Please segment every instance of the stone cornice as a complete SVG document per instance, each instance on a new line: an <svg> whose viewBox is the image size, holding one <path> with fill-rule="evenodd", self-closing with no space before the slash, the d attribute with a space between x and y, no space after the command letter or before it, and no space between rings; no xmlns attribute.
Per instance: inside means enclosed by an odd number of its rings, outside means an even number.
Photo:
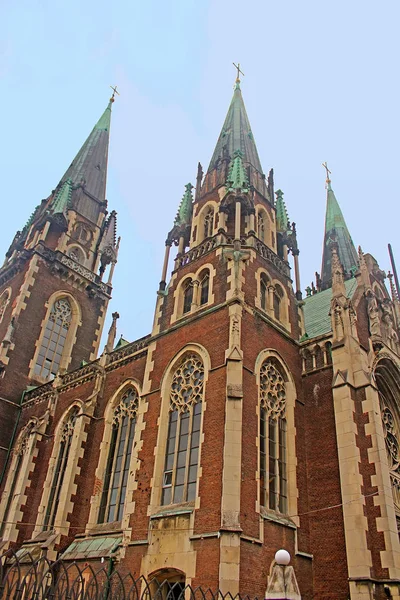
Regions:
<svg viewBox="0 0 400 600"><path fill-rule="evenodd" d="M72 275L75 281L79 284L84 286L87 290L110 298L112 289L111 286L101 281L100 277L95 273L86 268L63 253L59 251L54 251L48 248L40 241L33 251L53 266L56 272L58 272L61 276L65 273Z"/></svg>

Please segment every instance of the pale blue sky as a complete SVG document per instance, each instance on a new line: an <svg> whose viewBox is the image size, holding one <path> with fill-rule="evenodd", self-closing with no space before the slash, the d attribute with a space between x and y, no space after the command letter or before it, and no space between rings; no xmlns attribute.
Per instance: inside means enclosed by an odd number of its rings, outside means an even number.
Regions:
<svg viewBox="0 0 400 600"><path fill-rule="evenodd" d="M121 93L113 108L108 185L109 207L117 209L122 243L114 280L114 294L110 310L120 311L119 333L132 340L150 332L166 238L187 182L194 183L199 159L206 170L231 98L235 74L231 61L240 61L244 72L242 91L264 170L275 169L275 187L283 189L290 219L297 223L303 290L320 269L325 209L324 171L320 163L327 160L332 173L332 184L354 241L377 258L382 269L389 270L387 242L391 242L400 264L398 181L399 99L398 73L400 4L394 0L373 1L267 0L171 0L123 1L83 0L1 0L2 35L0 41L0 91L3 109L2 142L0 149L0 167L2 184L0 254L4 255L17 229L21 229L35 206L54 188L108 102L111 84L117 84Z"/></svg>

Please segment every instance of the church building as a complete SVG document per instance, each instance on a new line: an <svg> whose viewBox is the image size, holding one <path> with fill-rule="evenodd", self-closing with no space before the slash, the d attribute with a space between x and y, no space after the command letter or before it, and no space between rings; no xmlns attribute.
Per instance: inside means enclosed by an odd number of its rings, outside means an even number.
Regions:
<svg viewBox="0 0 400 600"><path fill-rule="evenodd" d="M396 278L389 277L389 294L385 284L386 275L371 255L356 250L334 192L327 167L325 233L321 273L303 297L300 284L299 251L295 224L290 223L282 191L274 188L274 170L264 173L245 108L238 76L229 108L206 173L199 163L195 185L186 184L175 220L167 235L152 327L147 336L132 342L117 338L118 313L114 313L105 348L99 348L118 254L116 213L106 205L106 180L112 99L55 189L37 206L25 226L14 237L0 272L0 467L1 478L0 533L2 551L12 548L19 555L100 566L106 562L136 576L263 598L281 598L274 555L281 548L291 554L286 598L329 600L400 599L400 350L399 339L400 305ZM170 259L170 247L177 246L176 258Z"/></svg>

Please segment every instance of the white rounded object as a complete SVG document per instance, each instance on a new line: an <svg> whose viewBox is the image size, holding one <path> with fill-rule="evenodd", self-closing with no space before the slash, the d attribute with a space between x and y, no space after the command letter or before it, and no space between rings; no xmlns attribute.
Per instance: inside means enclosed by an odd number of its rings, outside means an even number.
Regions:
<svg viewBox="0 0 400 600"><path fill-rule="evenodd" d="M285 549L281 549L276 552L275 556L275 560L278 565L280 565L287 566L290 562L291 557L288 551L284 550Z"/></svg>

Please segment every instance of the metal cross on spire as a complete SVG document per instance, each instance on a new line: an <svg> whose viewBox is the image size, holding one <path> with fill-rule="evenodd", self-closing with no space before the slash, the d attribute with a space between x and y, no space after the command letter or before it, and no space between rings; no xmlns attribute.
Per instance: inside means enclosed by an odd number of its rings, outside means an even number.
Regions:
<svg viewBox="0 0 400 600"><path fill-rule="evenodd" d="M237 74L236 83L240 83L240 75L241 73L244 77L244 73L241 71L240 67L240 63L237 64L237 66L234 62L232 63L237 70Z"/></svg>
<svg viewBox="0 0 400 600"><path fill-rule="evenodd" d="M117 86L110 86L110 87L113 91L112 97L110 99L111 102L114 102L115 96L115 94L120 95L118 91L117 90Z"/></svg>
<svg viewBox="0 0 400 600"><path fill-rule="evenodd" d="M326 170L327 180L326 178L327 183L330 182L330 176L331 172L328 168L328 167L326 160L324 164L323 162L322 165Z"/></svg>

